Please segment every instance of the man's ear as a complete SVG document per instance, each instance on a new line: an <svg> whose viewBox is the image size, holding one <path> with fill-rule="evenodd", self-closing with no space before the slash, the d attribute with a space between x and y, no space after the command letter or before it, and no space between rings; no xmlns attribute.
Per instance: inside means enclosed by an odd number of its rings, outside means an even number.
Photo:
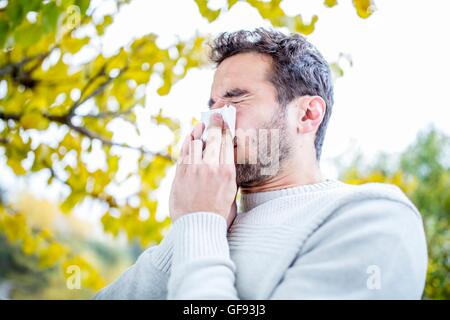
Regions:
<svg viewBox="0 0 450 320"><path fill-rule="evenodd" d="M315 132L318 128L322 121L326 111L326 103L322 97L318 96L303 96L298 98L297 103L298 110L297 129L298 133L304 133Z"/></svg>

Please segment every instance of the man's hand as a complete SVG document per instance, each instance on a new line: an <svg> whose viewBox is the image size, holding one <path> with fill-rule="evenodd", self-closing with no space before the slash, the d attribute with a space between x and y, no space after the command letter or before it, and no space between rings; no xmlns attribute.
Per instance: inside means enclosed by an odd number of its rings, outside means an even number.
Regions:
<svg viewBox="0 0 450 320"><path fill-rule="evenodd" d="M213 114L208 129L208 136L204 150L201 138L203 130L203 123L198 124L184 142L176 170L176 174L172 186L169 203L170 215L173 221L182 216L190 213L202 211L217 213L225 218L230 226L236 214L236 206L235 199L237 191L233 143L230 131L224 122L220 114Z"/></svg>

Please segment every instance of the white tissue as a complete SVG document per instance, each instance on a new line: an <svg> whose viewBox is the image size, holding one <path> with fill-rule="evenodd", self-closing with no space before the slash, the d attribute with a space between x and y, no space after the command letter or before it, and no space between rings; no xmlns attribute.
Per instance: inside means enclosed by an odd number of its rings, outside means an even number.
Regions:
<svg viewBox="0 0 450 320"><path fill-rule="evenodd" d="M202 141L206 141L208 135L208 131L207 129L209 125L211 115L215 113L220 113L225 122L227 123L231 133L233 139L235 135L236 113L236 108L232 105L225 105L227 106L221 108L215 109L201 113L201 122L205 124L205 129L202 135Z"/></svg>

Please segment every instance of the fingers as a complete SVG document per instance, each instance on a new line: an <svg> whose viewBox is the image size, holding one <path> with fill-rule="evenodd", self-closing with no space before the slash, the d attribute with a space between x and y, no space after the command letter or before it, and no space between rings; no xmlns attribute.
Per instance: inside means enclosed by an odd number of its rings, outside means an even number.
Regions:
<svg viewBox="0 0 450 320"><path fill-rule="evenodd" d="M195 139L200 139L202 135L204 128L204 124L200 122L195 125L191 134L192 138Z"/></svg>
<svg viewBox="0 0 450 320"><path fill-rule="evenodd" d="M190 142L189 148L189 152L188 156L184 157L183 164L201 164L202 162L203 143L201 140L195 139Z"/></svg>
<svg viewBox="0 0 450 320"><path fill-rule="evenodd" d="M192 137L191 135L187 135L182 145L179 158L181 162L182 160L182 159L188 155L189 151L189 147L191 140L192 142Z"/></svg>
<svg viewBox="0 0 450 320"><path fill-rule="evenodd" d="M183 143L180 155L180 163L187 164L198 164L202 163L213 164L234 164L234 147L230 129L223 119L220 114L216 113L211 115L210 123L207 129L208 131L208 136L205 149L203 150L204 143L201 139L202 134L205 129L203 123L198 123L193 129L190 135L188 135Z"/></svg>
<svg viewBox="0 0 450 320"><path fill-rule="evenodd" d="M220 163L223 164L233 164L234 166L234 146L233 139L231 133L231 131L226 123L224 123L224 127L225 127L222 134L222 141L220 157Z"/></svg>
<svg viewBox="0 0 450 320"><path fill-rule="evenodd" d="M222 134L223 120L221 115L217 113L211 115L210 123L208 129L208 137L206 142L206 146L203 155L203 162L210 164L220 164L220 158L222 139Z"/></svg>
<svg viewBox="0 0 450 320"><path fill-rule="evenodd" d="M202 123L197 123L199 124L195 125L191 133L192 134L187 135L182 145L182 147L180 153L180 159L181 163L184 157L188 156L191 142L195 139L200 139L204 129L204 124Z"/></svg>
<svg viewBox="0 0 450 320"><path fill-rule="evenodd" d="M183 156L179 161L180 166L183 167L183 165L200 164L202 161L202 152L203 142L200 140L191 140L189 143L187 155Z"/></svg>

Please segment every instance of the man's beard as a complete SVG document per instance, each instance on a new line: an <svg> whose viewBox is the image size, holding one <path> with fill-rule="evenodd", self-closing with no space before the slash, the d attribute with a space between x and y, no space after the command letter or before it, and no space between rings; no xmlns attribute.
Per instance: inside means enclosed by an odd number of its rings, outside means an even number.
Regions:
<svg viewBox="0 0 450 320"><path fill-rule="evenodd" d="M260 129L266 129L266 131L270 133L265 139L259 139L261 136L257 133L257 159L256 163L236 163L236 182L239 187L246 187L258 185L278 175L286 161L290 157L292 149L292 144L287 131L287 125L286 112L284 107L281 107L281 112L274 112L272 119L265 123L263 125ZM271 129L278 129L278 138L274 142L278 144L277 152L274 154L270 154L272 149L271 142L272 142ZM274 172L274 170L268 170L268 167L272 166L275 164L279 165ZM270 163L262 163L260 159L270 159Z"/></svg>

